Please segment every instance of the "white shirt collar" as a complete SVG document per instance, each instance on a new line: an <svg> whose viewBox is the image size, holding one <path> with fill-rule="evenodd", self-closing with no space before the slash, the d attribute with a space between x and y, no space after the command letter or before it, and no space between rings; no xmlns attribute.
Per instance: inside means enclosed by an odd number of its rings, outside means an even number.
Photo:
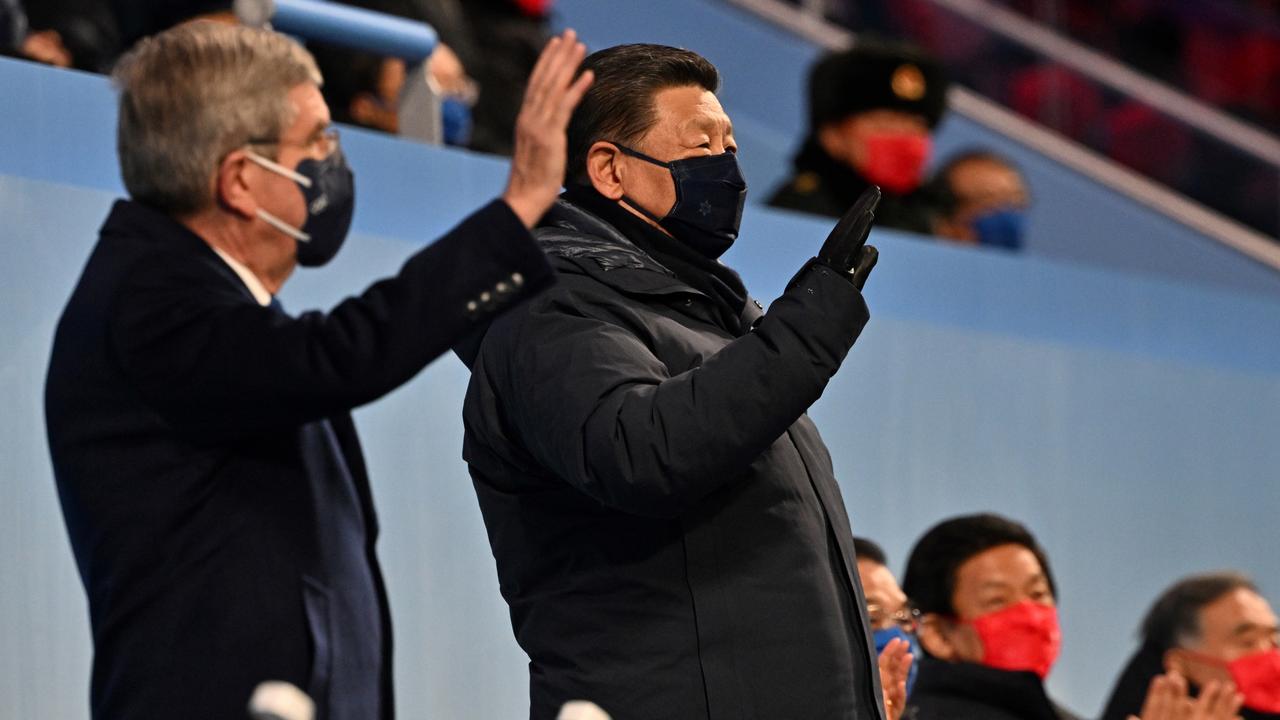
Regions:
<svg viewBox="0 0 1280 720"><path fill-rule="evenodd" d="M215 251L242 280L258 303L263 306L271 305L272 295L255 275L245 266L217 247L212 247Z"/></svg>

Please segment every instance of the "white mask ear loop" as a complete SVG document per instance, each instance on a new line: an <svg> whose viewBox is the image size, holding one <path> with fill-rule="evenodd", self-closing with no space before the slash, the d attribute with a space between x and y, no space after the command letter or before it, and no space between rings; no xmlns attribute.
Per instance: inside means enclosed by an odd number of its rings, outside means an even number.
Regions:
<svg viewBox="0 0 1280 720"><path fill-rule="evenodd" d="M293 170L249 150L246 154L250 160L270 171L274 172L296 182L304 188L310 189L312 183L311 179Z"/></svg>
<svg viewBox="0 0 1280 720"><path fill-rule="evenodd" d="M250 160L270 171L292 180L304 188L310 188L312 184L311 180L305 176L280 164L261 156L250 150L245 154ZM290 225L264 209L259 208L256 213L258 217L279 231L301 242L309 242L311 238L309 234Z"/></svg>
<svg viewBox="0 0 1280 720"><path fill-rule="evenodd" d="M259 208L256 213L258 217L276 229L300 242L309 242L311 238L309 234L290 225L262 208Z"/></svg>

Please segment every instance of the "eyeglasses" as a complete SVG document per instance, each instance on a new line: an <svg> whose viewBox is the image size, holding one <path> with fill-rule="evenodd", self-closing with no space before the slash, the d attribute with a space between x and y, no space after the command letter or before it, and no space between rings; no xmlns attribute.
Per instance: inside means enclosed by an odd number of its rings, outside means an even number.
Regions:
<svg viewBox="0 0 1280 720"><path fill-rule="evenodd" d="M873 630L887 629L895 624L906 633L915 633L919 627L921 614L919 610L909 605L905 605L895 611L890 612L878 604L868 602L867 609L869 622Z"/></svg>
<svg viewBox="0 0 1280 720"><path fill-rule="evenodd" d="M251 138L246 143L250 145L285 145L303 148L308 151L314 151L322 157L327 157L340 148L340 135L337 128L327 128L304 142L284 142L277 138Z"/></svg>

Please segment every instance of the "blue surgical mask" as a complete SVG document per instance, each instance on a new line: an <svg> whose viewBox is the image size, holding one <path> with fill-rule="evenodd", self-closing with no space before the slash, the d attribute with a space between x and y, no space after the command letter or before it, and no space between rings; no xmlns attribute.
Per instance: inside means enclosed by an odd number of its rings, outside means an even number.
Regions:
<svg viewBox="0 0 1280 720"><path fill-rule="evenodd" d="M907 632L900 627L895 626L888 628L874 631L873 638L875 645L876 655L879 656L893 639L899 638L908 642L910 646L909 650L913 658L906 684L907 693L910 694L918 672L921 650L915 635Z"/></svg>
<svg viewBox="0 0 1280 720"><path fill-rule="evenodd" d="M465 147L470 140L472 129L472 106L464 99L454 95L445 95L441 103L441 116L443 128L443 139L446 144L457 147Z"/></svg>
<svg viewBox="0 0 1280 720"><path fill-rule="evenodd" d="M1021 248L1025 217L1025 210L1013 208L1002 208L976 217L972 220L971 225L981 245L1000 247L1015 250Z"/></svg>
<svg viewBox="0 0 1280 720"><path fill-rule="evenodd" d="M727 152L718 155L700 156L664 162L614 142L623 153L669 170L675 185L676 202L665 216L658 216L624 195L623 200L665 229L673 236L706 257L715 260L731 247L738 234L748 186L738 165L735 153Z"/></svg>

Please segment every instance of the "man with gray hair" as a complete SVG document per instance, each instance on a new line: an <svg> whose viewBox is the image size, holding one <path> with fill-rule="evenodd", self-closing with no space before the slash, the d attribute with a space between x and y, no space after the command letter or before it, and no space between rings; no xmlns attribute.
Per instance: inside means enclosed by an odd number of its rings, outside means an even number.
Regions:
<svg viewBox="0 0 1280 720"><path fill-rule="evenodd" d="M1225 690L1240 694L1240 715L1246 720L1280 719L1280 621L1253 581L1242 573L1227 571L1198 574L1180 579L1164 591L1149 610L1140 627L1141 644L1120 675L1103 714L1103 720L1125 720L1139 712L1153 678L1165 673L1175 674L1197 696Z"/></svg>
<svg viewBox="0 0 1280 720"><path fill-rule="evenodd" d="M363 459L349 412L403 384L487 317L550 283L553 273L528 231L554 201L563 177L567 119L592 78L573 78L585 50L571 32L550 42L532 76L516 132L516 150L506 192L408 260L401 270L327 312L288 316L272 298L297 265L320 265L332 258L345 238L352 214L353 184L320 92L321 78L309 53L280 34L229 25L194 22L142 41L119 65L118 151L129 200L116 203L58 325L46 385L46 421L58 492L89 605L95 650L90 704L94 718L242 718L253 687L268 679L293 683L311 695L322 720L392 718L389 611L374 548L378 529Z"/></svg>

